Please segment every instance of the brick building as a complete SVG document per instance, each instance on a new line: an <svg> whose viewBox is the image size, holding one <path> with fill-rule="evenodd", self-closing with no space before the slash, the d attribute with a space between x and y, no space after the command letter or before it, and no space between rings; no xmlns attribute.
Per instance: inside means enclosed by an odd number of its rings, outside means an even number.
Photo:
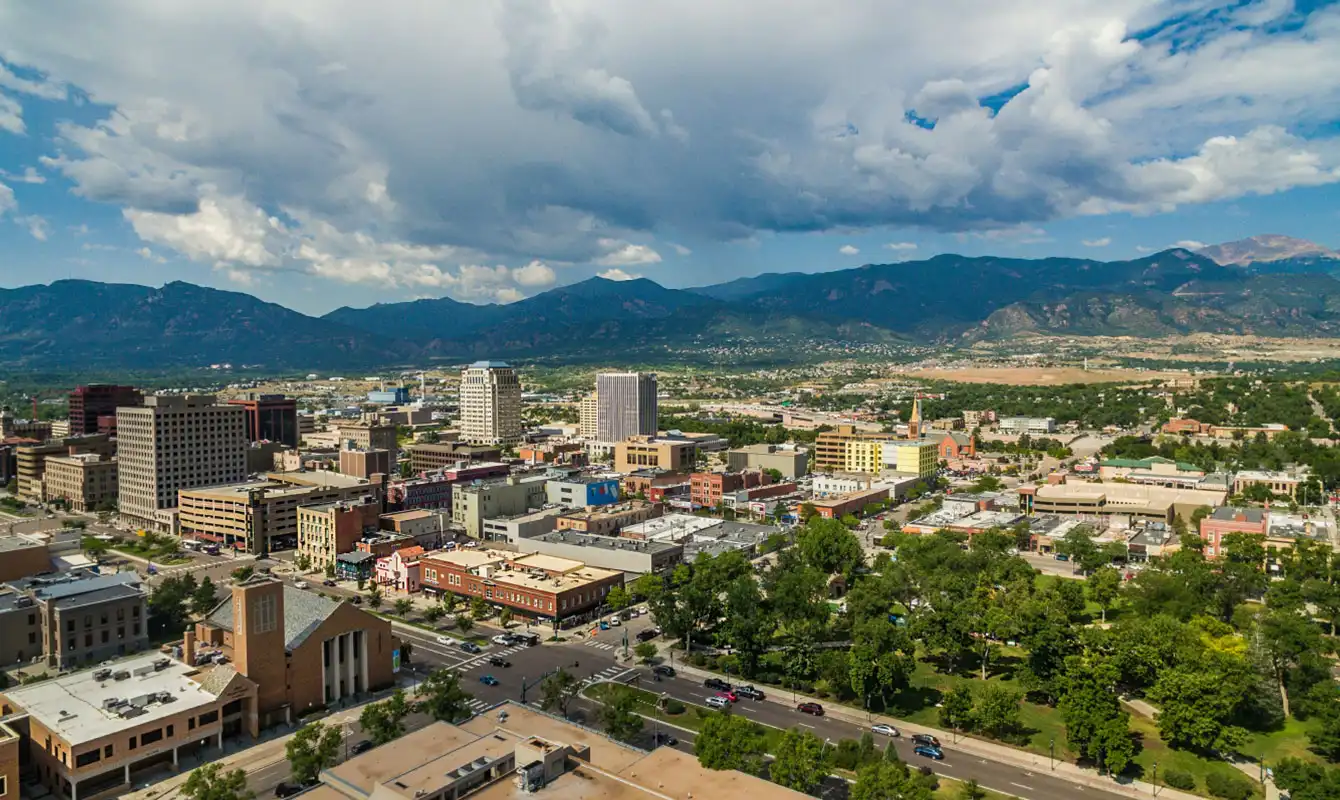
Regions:
<svg viewBox="0 0 1340 800"><path fill-rule="evenodd" d="M44 482L44 496L47 502L59 499L68 504L69 510L79 513L93 512L101 508L112 508L116 503L118 491L118 465L116 457L107 457L92 452L62 456L48 456L45 461Z"/></svg>
<svg viewBox="0 0 1340 800"><path fill-rule="evenodd" d="M610 590L623 584L623 573L589 566L579 561L536 554L528 555L492 550L460 550L427 555L421 559L424 592L435 596L450 593L469 598L480 597L493 604L509 607L532 618L560 620L584 616L600 607Z"/></svg>
<svg viewBox="0 0 1340 800"><path fill-rule="evenodd" d="M556 530L570 530L584 533L615 536L622 528L661 516L663 509L661 505L656 503L634 502L623 506L574 511L557 517Z"/></svg>
<svg viewBox="0 0 1340 800"><path fill-rule="evenodd" d="M112 421L110 433L115 434L115 421L116 408L124 406L140 406L143 402L143 395L138 389L128 386L94 384L79 386L68 395L68 407L69 435L78 436L104 432L100 427L100 417L109 417Z"/></svg>
<svg viewBox="0 0 1340 800"><path fill-rule="evenodd" d="M725 497L745 489L753 488L770 483L771 479L767 474L760 471L743 471L741 472L697 472L690 475L690 499L694 505L706 508L714 508L721 505Z"/></svg>
<svg viewBox="0 0 1340 800"><path fill-rule="evenodd" d="M358 501L343 501L299 507L297 511L297 552L308 557L313 569L323 569L334 563L339 555L353 551L367 532L377 530L381 503L372 499Z"/></svg>
<svg viewBox="0 0 1340 800"><path fill-rule="evenodd" d="M301 438L298 426L297 404L295 399L288 398L281 394L263 394L257 395L253 393L249 398L229 400L228 404L242 407L246 413L245 429L248 440L252 442L265 441L278 442L291 447L297 447Z"/></svg>

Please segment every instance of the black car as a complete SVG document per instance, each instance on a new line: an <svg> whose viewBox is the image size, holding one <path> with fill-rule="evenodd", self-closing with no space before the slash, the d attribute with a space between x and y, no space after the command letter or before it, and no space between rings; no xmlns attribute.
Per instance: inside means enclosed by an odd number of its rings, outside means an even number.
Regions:
<svg viewBox="0 0 1340 800"><path fill-rule="evenodd" d="M640 642L645 642L655 638L661 634L660 630L656 628L648 628L636 634L636 639Z"/></svg>
<svg viewBox="0 0 1340 800"><path fill-rule="evenodd" d="M489 659L488 663L491 665L504 668L510 668L511 662L506 659L499 656L494 656Z"/></svg>
<svg viewBox="0 0 1340 800"><path fill-rule="evenodd" d="M274 796L277 798L287 798L291 796L296 795L310 788L314 784L305 784L285 782L281 782L274 788Z"/></svg>
<svg viewBox="0 0 1340 800"><path fill-rule="evenodd" d="M749 699L760 701L764 700L766 696L764 692L750 685L746 686L736 687L735 692L738 696Z"/></svg>
<svg viewBox="0 0 1340 800"><path fill-rule="evenodd" d="M935 748L941 747L939 740L934 736L926 734L914 734L911 738L912 742L917 745L923 745Z"/></svg>
<svg viewBox="0 0 1340 800"><path fill-rule="evenodd" d="M664 745L673 747L678 744L678 739L670 734L662 732L658 732L654 734L653 740L655 746L659 746Z"/></svg>
<svg viewBox="0 0 1340 800"><path fill-rule="evenodd" d="M704 681L703 686L706 688L713 689L718 691L729 692L732 688L731 684L719 678L709 678Z"/></svg>
<svg viewBox="0 0 1340 800"><path fill-rule="evenodd" d="M520 633L511 635L515 644L524 644L528 646L535 646L541 643L539 635L532 633Z"/></svg>
<svg viewBox="0 0 1340 800"><path fill-rule="evenodd" d="M482 652L480 647L472 642L460 642L459 648L465 652L475 654Z"/></svg>
<svg viewBox="0 0 1340 800"><path fill-rule="evenodd" d="M675 677L676 673L675 669L667 665L657 665L652 668L652 673L662 676L671 678Z"/></svg>
<svg viewBox="0 0 1340 800"><path fill-rule="evenodd" d="M350 752L355 755L369 751L375 747L374 743L370 740L364 740L359 742L358 742L352 746Z"/></svg>

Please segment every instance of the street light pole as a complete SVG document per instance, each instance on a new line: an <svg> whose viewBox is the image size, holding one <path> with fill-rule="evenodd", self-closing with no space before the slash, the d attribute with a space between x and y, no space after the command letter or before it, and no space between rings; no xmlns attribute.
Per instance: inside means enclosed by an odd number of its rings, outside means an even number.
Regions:
<svg viewBox="0 0 1340 800"><path fill-rule="evenodd" d="M1049 742L1049 765L1050 769L1054 771L1054 750L1055 740L1053 736Z"/></svg>
<svg viewBox="0 0 1340 800"><path fill-rule="evenodd" d="M1158 787L1157 780L1157 763L1156 761L1152 763L1152 779L1153 785L1151 789L1151 794L1156 796Z"/></svg>

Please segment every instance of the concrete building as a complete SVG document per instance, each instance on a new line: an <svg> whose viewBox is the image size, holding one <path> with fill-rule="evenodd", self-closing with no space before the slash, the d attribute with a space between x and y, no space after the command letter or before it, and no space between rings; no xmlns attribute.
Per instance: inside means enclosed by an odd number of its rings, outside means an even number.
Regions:
<svg viewBox="0 0 1340 800"><path fill-rule="evenodd" d="M584 533L613 536L627 526L632 525L661 516L663 509L658 503L633 502L622 506L601 508L596 510L573 511L558 517L556 528L560 530L571 530Z"/></svg>
<svg viewBox="0 0 1340 800"><path fill-rule="evenodd" d="M0 584L52 570L52 551L46 538L37 535L21 534L0 536ZM4 650L0 650L1 657Z"/></svg>
<svg viewBox="0 0 1340 800"><path fill-rule="evenodd" d="M1206 472L1195 465L1155 456L1143 459L1108 459L1098 463L1098 475L1105 481L1120 479L1136 483L1173 487L1196 488L1206 476Z"/></svg>
<svg viewBox="0 0 1340 800"><path fill-rule="evenodd" d="M375 564L374 580L379 585L398 592L405 592L412 595L419 591L421 574L421 559L426 551L422 546L414 545L393 551L390 555L378 558Z"/></svg>
<svg viewBox="0 0 1340 800"><path fill-rule="evenodd" d="M598 424L599 404L598 393L594 392L579 399L579 435L587 439L596 439L598 432Z"/></svg>
<svg viewBox="0 0 1340 800"><path fill-rule="evenodd" d="M794 480L807 474L809 470L809 451L792 445L757 444L726 451L727 471L738 472L746 470L775 470L781 473L781 478Z"/></svg>
<svg viewBox="0 0 1340 800"><path fill-rule="evenodd" d="M845 443L846 453L845 471L851 473L878 474L888 471L920 477L934 476L938 466L938 450L936 442L918 439L884 441L852 440Z"/></svg>
<svg viewBox="0 0 1340 800"><path fill-rule="evenodd" d="M115 417L117 408L125 406L140 406L143 402L143 394L135 387L102 384L80 385L68 395L68 435L81 436L99 433L99 418L107 416Z"/></svg>
<svg viewBox="0 0 1340 800"><path fill-rule="evenodd" d="M52 575L41 575L14 580L6 584L11 593L0 596L0 662L31 661L39 657L48 667L64 670L140 651L148 646L147 613L147 596L137 572L101 574L80 570Z"/></svg>
<svg viewBox="0 0 1340 800"><path fill-rule="evenodd" d="M79 513L87 513L114 506L118 496L118 463L116 457L107 457L94 453L82 453L72 455L47 457L45 461L44 482L44 496L47 502L59 499L68 505L69 510Z"/></svg>
<svg viewBox="0 0 1340 800"><path fill-rule="evenodd" d="M671 747L658 747L649 752L616 742L591 729L509 700L457 727L439 722L405 735L391 744L355 757L322 773L323 784L304 795L309 800L507 800L530 797L558 800L649 800L743 798L754 800L803 800L805 795L742 772L704 769L695 757Z"/></svg>
<svg viewBox="0 0 1340 800"><path fill-rule="evenodd" d="M339 502L363 502L365 497L380 500L380 487L363 480L331 472L301 472L297 473L270 473L264 479L179 491L178 520L182 537L209 541L259 554L298 547L298 509L302 506Z"/></svg>
<svg viewBox="0 0 1340 800"><path fill-rule="evenodd" d="M481 540L488 542L505 543L512 546L517 546L521 540L535 537L555 530L557 526L557 519L568 512L566 508L555 507L519 514L488 518L483 521Z"/></svg>
<svg viewBox="0 0 1340 800"><path fill-rule="evenodd" d="M1056 422L1054 418L1048 417L1029 417L1015 416L1013 417L1001 417L998 422L998 431L1003 434L1018 434L1043 435L1056 433Z"/></svg>
<svg viewBox="0 0 1340 800"><path fill-rule="evenodd" d="M561 621L568 618L587 616L604 603L604 598L613 587L624 585L623 573L589 566L579 561L536 554L526 555L496 550L472 550L441 551L424 556L421 560L424 593L438 596L451 593L469 598L480 597L491 603L509 607L529 617Z"/></svg>
<svg viewBox="0 0 1340 800"><path fill-rule="evenodd" d="M654 437L638 436L616 443L614 450L614 469L618 472L632 472L652 468L673 472L686 471L696 463L696 449L694 443L689 441L668 441Z"/></svg>
<svg viewBox="0 0 1340 800"><path fill-rule="evenodd" d="M964 410L962 416L965 430L970 433L986 425L993 423L997 417L993 410Z"/></svg>
<svg viewBox="0 0 1340 800"><path fill-rule="evenodd" d="M460 442L441 442L408 445L405 450L413 472L422 473L457 468L474 461L497 462L501 457L501 449L495 445L477 445Z"/></svg>
<svg viewBox="0 0 1340 800"><path fill-rule="evenodd" d="M232 587L232 595L196 624L193 639L184 649L193 651L195 642L215 648L230 659L236 671L257 685L255 701L248 710L253 731L281 723L291 723L312 711L348 698L358 698L393 684L400 643L392 634L391 623L345 602L338 602L289 586L267 576L257 576Z"/></svg>
<svg viewBox="0 0 1340 800"><path fill-rule="evenodd" d="M740 551L752 557L759 545L778 530L774 527L686 514L674 513L625 528L619 535L623 538L644 541L677 543L684 547L683 560L691 562L701 555L709 554L715 557L729 551Z"/></svg>
<svg viewBox="0 0 1340 800"><path fill-rule="evenodd" d="M382 449L358 450L340 450L339 455L339 471L348 476L366 479L370 479L375 475L391 475L394 468L394 461L389 450Z"/></svg>
<svg viewBox="0 0 1340 800"><path fill-rule="evenodd" d="M879 484L874 484L869 488L848 494L813 500L811 502L821 517L837 519L849 514L860 515L869 504L884 502L890 498L890 490L887 485Z"/></svg>
<svg viewBox="0 0 1340 800"><path fill-rule="evenodd" d="M529 476L511 476L506 479L457 485L453 488L452 503L452 519L454 524L472 538L481 538L483 519L518 514L543 506L548 501L545 484L547 479L544 475Z"/></svg>
<svg viewBox="0 0 1340 800"><path fill-rule="evenodd" d="M438 547L451 520L450 510L414 509L410 510L381 514L378 523L380 530L410 537L424 546Z"/></svg>
<svg viewBox="0 0 1340 800"><path fill-rule="evenodd" d="M636 575L663 571L672 568L683 560L684 546L675 542L636 539L583 533L573 530L558 530L518 540L516 545L522 553L533 553L580 561L592 566Z"/></svg>
<svg viewBox="0 0 1340 800"><path fill-rule="evenodd" d="M408 387L401 386L387 389L369 391L367 395L367 402L384 405L402 405L410 403L410 391Z"/></svg>
<svg viewBox="0 0 1340 800"><path fill-rule="evenodd" d="M94 434L41 443L26 443L17 445L14 456L18 497L31 502L43 502L45 495L45 482L46 458L89 453L111 458L117 451L117 442L106 434Z"/></svg>
<svg viewBox="0 0 1340 800"><path fill-rule="evenodd" d="M812 469L819 472L835 472L844 470L847 462L847 443L855 441L880 441L889 439L889 433L859 430L853 425L840 423L834 430L822 432L817 435L815 444Z"/></svg>
<svg viewBox="0 0 1340 800"><path fill-rule="evenodd" d="M1118 515L1170 524L1176 515L1187 519L1200 506L1222 506L1227 493L1222 490L1185 489L1123 483L1074 483L1064 482L1033 487L1022 487L1017 490L1022 510L1028 513L1068 515L1098 519Z"/></svg>
<svg viewBox="0 0 1340 800"><path fill-rule="evenodd" d="M658 427L657 377L654 373L621 372L598 374L596 379L597 413L597 440L617 442L633 436L650 436L656 434Z"/></svg>
<svg viewBox="0 0 1340 800"><path fill-rule="evenodd" d="M584 476L571 478L558 478L549 480L546 486L547 502L571 508L615 505L620 499L620 487L618 480Z"/></svg>
<svg viewBox="0 0 1340 800"><path fill-rule="evenodd" d="M301 438L299 429L296 400L280 394L252 394L246 398L229 400L228 404L242 407L246 413L245 422L247 439L252 442L268 441L275 442L291 447L297 447Z"/></svg>
<svg viewBox="0 0 1340 800"><path fill-rule="evenodd" d="M154 395L146 398L143 407L122 407L117 410L118 510L123 520L142 527L158 530L170 529L171 524L160 512L177 506L179 490L240 482L245 479L247 441L245 426L245 410L240 406L218 405L213 395Z"/></svg>
<svg viewBox="0 0 1340 800"><path fill-rule="evenodd" d="M1240 495L1252 487L1261 485L1277 496L1285 496L1304 503L1310 498L1299 498L1299 487L1307 481L1309 476L1307 470L1303 469L1291 471L1248 470L1235 473L1232 485L1234 494ZM1318 496L1309 499L1313 503L1319 503L1325 498Z"/></svg>
<svg viewBox="0 0 1340 800"><path fill-rule="evenodd" d="M324 569L335 562L340 554L354 551L358 542L368 533L378 531L381 503L370 498L358 501L342 501L297 507L297 548L299 556L307 556L313 569Z"/></svg>
<svg viewBox="0 0 1340 800"><path fill-rule="evenodd" d="M25 742L30 773L57 798L84 800L125 795L141 774L169 763L176 767L183 756L222 754L225 738L241 732L257 687L230 666L198 667L155 654L146 654L97 669L78 672L10 690L0 698L0 712L27 714Z"/></svg>
<svg viewBox="0 0 1340 800"><path fill-rule="evenodd" d="M522 394L520 382L514 369L504 362L479 361L472 364L462 372L460 383L460 398L461 438L468 443L509 446L521 441L523 431L521 417Z"/></svg>

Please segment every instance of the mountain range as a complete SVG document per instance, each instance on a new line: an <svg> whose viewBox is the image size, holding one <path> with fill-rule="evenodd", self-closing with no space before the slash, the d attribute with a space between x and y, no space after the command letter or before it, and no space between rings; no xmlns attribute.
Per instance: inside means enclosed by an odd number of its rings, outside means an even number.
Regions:
<svg viewBox="0 0 1340 800"><path fill-rule="evenodd" d="M339 309L315 318L245 294L174 282L161 288L70 280L0 291L0 366L168 369L226 363L263 369L335 369L369 365L457 362L482 357L545 357L605 360L679 350L754 343L798 350L813 342L948 342L1042 334L1151 336L1202 331L1267 335L1340 336L1340 254L1303 240L1261 236L1193 251L1177 248L1132 260L1106 262L1071 258L1021 259L940 255L929 259L819 273L772 273L694 289L669 289L644 278L618 282L595 277L507 305L476 305L445 298Z"/></svg>

